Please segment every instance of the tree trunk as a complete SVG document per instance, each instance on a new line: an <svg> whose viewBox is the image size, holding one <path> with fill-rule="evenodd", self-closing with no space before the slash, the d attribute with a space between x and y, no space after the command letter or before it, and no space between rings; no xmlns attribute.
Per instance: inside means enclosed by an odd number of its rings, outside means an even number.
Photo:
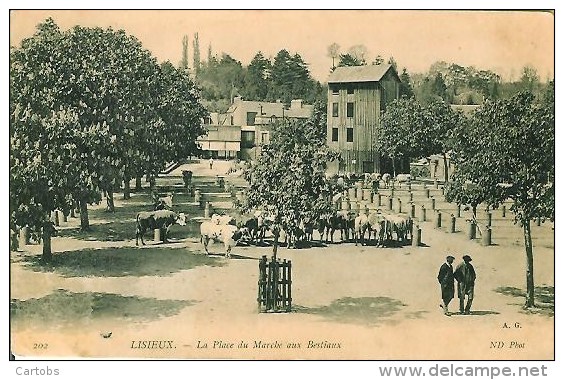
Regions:
<svg viewBox="0 0 564 380"><path fill-rule="evenodd" d="M125 170L124 179L124 184L123 199L127 200L131 198L130 191L130 182L131 178L127 169Z"/></svg>
<svg viewBox="0 0 564 380"><path fill-rule="evenodd" d="M113 189L111 188L106 191L106 198L107 206L106 211L111 212L115 212L115 207L113 195Z"/></svg>
<svg viewBox="0 0 564 380"><path fill-rule="evenodd" d="M395 158L392 157L392 164L393 174L393 178L397 177L396 176Z"/></svg>
<svg viewBox="0 0 564 380"><path fill-rule="evenodd" d="M53 228L51 221L47 219L43 224L42 233L42 241L43 245L42 250L42 260L45 262L49 262L52 260L51 239L52 232Z"/></svg>
<svg viewBox="0 0 564 380"><path fill-rule="evenodd" d="M136 175L135 190L138 192L142 190L142 175L140 174L138 174Z"/></svg>
<svg viewBox="0 0 564 380"><path fill-rule="evenodd" d="M448 165L446 153L445 151L443 154L443 164L445 168L444 170L445 172L445 183L449 182L448 181Z"/></svg>
<svg viewBox="0 0 564 380"><path fill-rule="evenodd" d="M274 238L273 251L273 255L275 262L277 258L278 242L280 230L279 228L275 228L274 231Z"/></svg>
<svg viewBox="0 0 564 380"><path fill-rule="evenodd" d="M81 231L85 231L90 229L89 222L88 214L87 203L83 198L79 202L80 213L81 225Z"/></svg>
<svg viewBox="0 0 564 380"><path fill-rule="evenodd" d="M527 287L526 294L525 307L527 308L535 306L534 299L534 282L533 259L533 252L531 232L530 225L530 221L529 217L523 219L523 227L525 246L527 262L526 269L526 281Z"/></svg>
<svg viewBox="0 0 564 380"><path fill-rule="evenodd" d="M156 180L155 176L151 175L149 178L150 187L151 191L154 191L156 186Z"/></svg>

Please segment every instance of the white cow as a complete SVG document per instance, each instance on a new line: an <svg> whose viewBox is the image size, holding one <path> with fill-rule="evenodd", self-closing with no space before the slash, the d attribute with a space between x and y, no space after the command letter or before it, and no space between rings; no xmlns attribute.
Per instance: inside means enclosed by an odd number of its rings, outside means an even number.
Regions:
<svg viewBox="0 0 564 380"><path fill-rule="evenodd" d="M209 255L208 246L210 240L221 241L224 243L225 253L225 258L230 258L231 254L231 250L241 238L243 233L236 226L228 224L217 224L211 221L206 221L201 224L201 241L207 254Z"/></svg>

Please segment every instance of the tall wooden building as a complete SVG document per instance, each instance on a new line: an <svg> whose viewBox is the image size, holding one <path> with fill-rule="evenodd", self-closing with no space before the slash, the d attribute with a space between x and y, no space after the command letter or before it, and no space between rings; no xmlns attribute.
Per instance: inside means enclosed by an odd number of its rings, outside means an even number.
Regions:
<svg viewBox="0 0 564 380"><path fill-rule="evenodd" d="M381 159L379 154L374 147L381 121L381 116L388 103L399 97L400 78L392 65L377 65L346 67L338 67L329 75L328 82L327 138L328 146L340 152L342 159L341 163L334 162L329 164L328 171L332 173L340 172L363 173L382 172Z"/></svg>

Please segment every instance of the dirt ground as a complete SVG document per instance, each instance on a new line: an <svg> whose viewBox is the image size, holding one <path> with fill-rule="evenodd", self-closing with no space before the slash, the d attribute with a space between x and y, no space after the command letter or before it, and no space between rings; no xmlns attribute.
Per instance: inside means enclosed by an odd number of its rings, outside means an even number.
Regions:
<svg viewBox="0 0 564 380"><path fill-rule="evenodd" d="M41 246L31 245L11 256L11 337L13 353L24 356L119 358L226 358L249 359L442 359L541 360L554 358L554 248L535 247L535 283L537 290L537 309L523 311L525 280L525 255L523 246L497 245L485 247L466 239L463 233L448 234L434 229L431 222L421 224L423 247L380 248L339 242L323 247L279 250L278 257L291 260L293 265L293 310L289 313L257 313L258 257L271 255L272 247L236 246L231 259L222 257L222 244L213 244L211 257L206 257L195 233L183 234L182 227L176 225L169 244L154 244L147 233L147 247L135 248L134 229L130 237L120 236L100 241L67 234L53 239L55 262L49 269L38 265ZM471 315L444 316L440 307L440 289L435 276L447 253L456 256L455 266L464 254L471 254L477 274L476 294ZM220 160L207 175L226 169ZM126 204L118 199L116 205L119 209L135 202L135 197ZM450 303L450 310L456 313L458 299ZM106 223L100 218L92 218L93 225ZM78 221L70 219L69 228Z"/></svg>

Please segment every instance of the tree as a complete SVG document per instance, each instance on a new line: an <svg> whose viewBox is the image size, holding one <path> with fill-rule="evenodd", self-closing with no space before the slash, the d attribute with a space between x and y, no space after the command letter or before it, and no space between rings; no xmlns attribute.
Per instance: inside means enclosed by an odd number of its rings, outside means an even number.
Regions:
<svg viewBox="0 0 564 380"><path fill-rule="evenodd" d="M533 66L525 65L522 70L520 80L521 88L530 92L534 92L538 88L539 84L539 77L536 69Z"/></svg>
<svg viewBox="0 0 564 380"><path fill-rule="evenodd" d="M368 51L367 47L365 45L359 44L358 45L354 45L348 49L348 54L351 56L357 61L359 62L363 62L363 64L366 64L366 58Z"/></svg>
<svg viewBox="0 0 564 380"><path fill-rule="evenodd" d="M339 58L339 62L338 66L340 67L355 66L361 66L366 65L366 61L361 61L357 59L351 55L347 53L348 54L340 54Z"/></svg>
<svg viewBox="0 0 564 380"><path fill-rule="evenodd" d="M393 56L389 58L388 63L389 64L397 71L398 70L398 66L397 63L393 57Z"/></svg>
<svg viewBox="0 0 564 380"><path fill-rule="evenodd" d="M197 123L202 113L198 107L195 87L180 87L176 80L171 87L165 87L167 101L175 106L163 113L166 118L159 116L159 104L162 85L169 83L160 74L156 61L148 51L144 50L138 40L122 31L109 29L77 27L62 33L51 18L39 25L34 36L23 41L20 47L11 49L10 70L10 148L11 170L10 195L11 224L19 226L29 225L43 232L43 256L47 261L51 258L49 213L56 209L67 211L79 203L82 229L89 229L87 205L100 201L100 192L106 191L109 211L113 209L113 193L123 179L128 185L130 173L141 171L155 174L165 164L161 157L171 158L193 142L194 135L177 129L187 123ZM183 122L176 118L181 113ZM173 91L178 88L182 91L178 94ZM160 107L167 109L161 101Z"/></svg>
<svg viewBox="0 0 564 380"><path fill-rule="evenodd" d="M245 99L252 100L262 101L266 99L270 85L270 74L272 65L270 61L263 56L262 52L259 51L253 58L247 69L245 79L245 85L242 91L242 94Z"/></svg>
<svg viewBox="0 0 564 380"><path fill-rule="evenodd" d="M372 61L372 65L380 65L384 63L384 59L381 55L377 55L373 62Z"/></svg>
<svg viewBox="0 0 564 380"><path fill-rule="evenodd" d="M522 226L524 235L526 259L526 281L527 287L525 307L534 307L533 251L530 224L531 219L539 217L554 220L554 203L555 199L554 184L555 173L554 102L549 96L537 102L530 92L522 92L507 100L489 101L475 113L469 126L458 131L453 158L457 169L453 176L457 185L447 190L447 197L461 203L471 199L482 201L495 210L505 200L512 200L511 211L515 213L515 222ZM469 189L461 185L471 183L470 189L475 194L469 194Z"/></svg>
<svg viewBox="0 0 564 380"><path fill-rule="evenodd" d="M400 75L400 87L399 91L400 97L405 97L410 98L414 97L414 92L411 83L411 79L409 73L408 73L406 68L402 68L404 69Z"/></svg>
<svg viewBox="0 0 564 380"><path fill-rule="evenodd" d="M422 106L413 98L400 98L402 99L392 101L387 107L382 119L381 127L378 132L375 147L381 154L391 158L393 167L393 175L396 176L396 161L399 159L407 159L422 156L421 142L425 138L424 133L425 120Z"/></svg>
<svg viewBox="0 0 564 380"><path fill-rule="evenodd" d="M332 59L332 63L331 70L332 72L335 68L335 58L338 58L339 56L340 46L336 43L332 43L332 44L328 46L327 55Z"/></svg>
<svg viewBox="0 0 564 380"><path fill-rule="evenodd" d="M188 70L189 65L188 52L188 39L189 41L187 34L183 36L182 44L183 48L182 53L182 57L180 65L180 68L184 70Z"/></svg>
<svg viewBox="0 0 564 380"><path fill-rule="evenodd" d="M291 55L287 50L283 49L275 56L271 71L271 87L268 96L268 100L275 100L280 99L287 104L293 99L302 99L311 104L316 100L319 94L319 87L314 79L312 79L308 66L298 53Z"/></svg>
<svg viewBox="0 0 564 380"><path fill-rule="evenodd" d="M313 116L307 122L294 122L277 124L272 131L271 141L269 145L264 146L257 161L245 173L245 178L249 184L245 203L239 206L243 211L248 212L255 209L260 209L265 211L274 218L274 243L273 252L276 257L280 230L295 228L304 217L315 217L329 210L331 206L329 184L325 176L327 162L337 159L338 155L327 148L324 135L326 118L326 109L320 103L315 109Z"/></svg>
<svg viewBox="0 0 564 380"><path fill-rule="evenodd" d="M194 35L193 44L193 58L194 66L193 64L194 71L196 74L199 70L201 61L200 56L199 37L197 31Z"/></svg>
<svg viewBox="0 0 564 380"><path fill-rule="evenodd" d="M444 100L446 100L446 93L447 87L444 81L443 77L441 73L437 73L434 79L432 86L432 92L438 97Z"/></svg>

